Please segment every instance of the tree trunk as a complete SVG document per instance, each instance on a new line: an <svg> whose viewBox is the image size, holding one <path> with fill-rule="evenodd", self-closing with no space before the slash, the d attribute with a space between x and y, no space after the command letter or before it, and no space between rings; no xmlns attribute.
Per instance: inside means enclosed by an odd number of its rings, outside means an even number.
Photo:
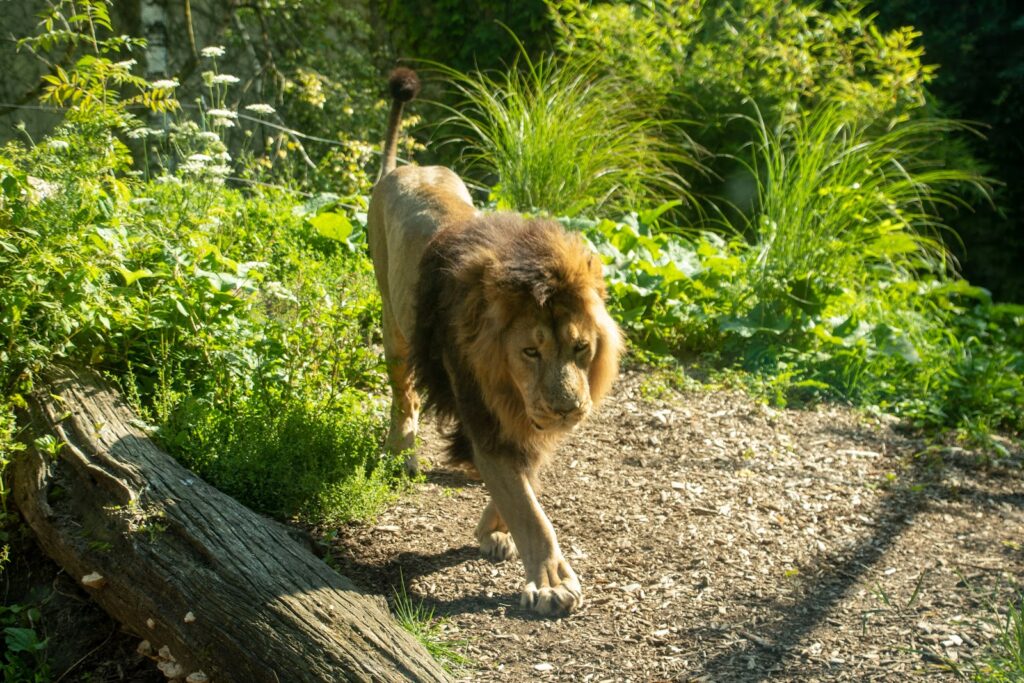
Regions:
<svg viewBox="0 0 1024 683"><path fill-rule="evenodd" d="M28 402L35 442L14 464L14 500L46 552L83 585L113 618L166 654L160 666L171 679L203 671L210 681L271 682L312 681L441 681L449 678L427 652L390 617L382 600L363 593L290 537L284 526L261 517L198 478L159 449L138 427L132 412L92 372L58 368Z"/></svg>
<svg viewBox="0 0 1024 683"><path fill-rule="evenodd" d="M147 79L151 81L167 77L169 60L168 47L168 15L163 0L142 0L140 7L140 15L143 33L147 41L145 74Z"/></svg>

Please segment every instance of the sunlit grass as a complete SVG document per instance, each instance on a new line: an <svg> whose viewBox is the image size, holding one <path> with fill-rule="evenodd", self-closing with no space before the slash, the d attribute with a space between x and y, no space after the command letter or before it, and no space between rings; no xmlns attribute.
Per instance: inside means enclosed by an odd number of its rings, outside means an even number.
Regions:
<svg viewBox="0 0 1024 683"><path fill-rule="evenodd" d="M975 666L971 679L979 683L1007 683L1024 681L1024 598L1009 605L1006 613L997 624L998 632L994 639L990 642L983 657Z"/></svg>
<svg viewBox="0 0 1024 683"><path fill-rule="evenodd" d="M450 639L445 635L443 619L434 618L434 608L428 608L422 601L414 602L407 592L403 577L400 576L399 586L393 589L393 610L396 618L401 626L421 643L431 656L447 670L452 671L470 664L470 660L456 649L465 643Z"/></svg>
<svg viewBox="0 0 1024 683"><path fill-rule="evenodd" d="M446 122L458 132L448 141L462 145L464 158L473 170L497 176L493 193L501 206L522 210L539 209L555 214L572 215L581 211L626 210L671 199L690 199L686 181L676 169L701 170L695 147L670 143L664 135L672 123L651 118L649 104L638 100L635 89L615 77L600 73L594 63L571 58L543 57L533 62L524 52L510 68L498 73L464 73L445 67L437 67L462 98L462 102L448 109L451 113Z"/></svg>
<svg viewBox="0 0 1024 683"><path fill-rule="evenodd" d="M839 287L850 286L875 272L887 275L894 271L913 272L923 268L939 274L951 271L950 257L942 241L945 228L938 217L939 205L965 205L960 192L967 186L988 197L989 189L985 179L970 171L946 168L935 161L930 149L945 136L971 130L965 124L945 119L925 118L902 122L881 130L850 120L840 106L821 106L774 130L758 118L746 118L756 136L749 168L758 183L758 208L749 228L759 250L752 264L751 280L759 290L770 278L789 282L812 278Z"/></svg>

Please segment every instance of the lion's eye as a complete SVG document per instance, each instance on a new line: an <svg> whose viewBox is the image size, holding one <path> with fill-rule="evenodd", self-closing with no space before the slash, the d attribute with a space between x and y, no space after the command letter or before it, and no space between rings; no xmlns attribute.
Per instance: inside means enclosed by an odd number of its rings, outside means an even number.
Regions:
<svg viewBox="0 0 1024 683"><path fill-rule="evenodd" d="M540 353L538 349L534 347L528 347L523 349L523 353L527 358L535 359L540 357Z"/></svg>
<svg viewBox="0 0 1024 683"><path fill-rule="evenodd" d="M575 346L575 353L579 354L583 353L589 350L590 346L589 342L584 340L580 340L582 341L577 342Z"/></svg>

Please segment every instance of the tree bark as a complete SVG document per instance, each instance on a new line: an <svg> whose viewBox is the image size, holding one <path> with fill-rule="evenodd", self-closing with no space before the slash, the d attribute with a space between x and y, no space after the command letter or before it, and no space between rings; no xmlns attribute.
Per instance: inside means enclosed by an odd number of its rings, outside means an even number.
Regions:
<svg viewBox="0 0 1024 683"><path fill-rule="evenodd" d="M290 537L284 526L261 517L187 471L146 437L131 411L93 372L56 368L28 402L35 444L14 462L14 501L46 552L83 585L112 618L173 657L160 666L171 679L202 670L210 681L269 682L312 681L441 681L450 679L425 650L390 617L382 600L363 593Z"/></svg>

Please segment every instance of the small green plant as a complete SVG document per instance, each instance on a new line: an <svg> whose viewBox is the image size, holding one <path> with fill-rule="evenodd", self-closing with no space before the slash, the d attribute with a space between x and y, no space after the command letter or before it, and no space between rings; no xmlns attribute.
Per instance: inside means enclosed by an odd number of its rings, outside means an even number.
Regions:
<svg viewBox="0 0 1024 683"><path fill-rule="evenodd" d="M4 681L11 683L48 683L51 679L47 655L48 639L40 639L38 628L41 617L38 608L16 605L0 606L0 625L2 629L5 651L0 666Z"/></svg>
<svg viewBox="0 0 1024 683"><path fill-rule="evenodd" d="M1024 595L1019 597L1007 606L1006 613L1000 619L998 612L994 612L996 619L997 634L989 643L980 661L974 663L970 679L978 683L1008 683L1024 681Z"/></svg>
<svg viewBox="0 0 1024 683"><path fill-rule="evenodd" d="M523 52L511 67L498 73L464 73L440 66L436 67L463 100L448 109L452 115L444 122L460 132L448 140L460 144L471 171L496 184L492 191L499 207L574 215L585 208L595 210L661 203L661 196L687 198L686 182L678 172L681 167L699 168L694 148L686 149L666 142L664 130L672 124L654 119L626 82L610 74L599 73L592 61L545 56L533 61Z"/></svg>
<svg viewBox="0 0 1024 683"><path fill-rule="evenodd" d="M446 637L444 626L446 620L435 618L433 608L426 607L422 601L416 602L408 594L403 578L400 572L399 586L393 589L392 603L395 616L402 627L416 638L435 659L440 662L445 669L452 671L469 664L470 660L460 653L457 648L465 643L461 641L452 640Z"/></svg>
<svg viewBox="0 0 1024 683"><path fill-rule="evenodd" d="M19 40L19 46L48 52L59 46L66 46L69 50L85 45L89 51L78 59L70 71L56 65L54 72L44 76L43 101L60 106L72 105L67 118L75 122L98 121L115 127L129 127L136 119L129 109L137 105L154 112L172 111L178 107L172 88L162 87L131 73L136 59L115 60L110 57L126 55L145 47L145 40L114 34L108 7L108 0L61 0L52 4L42 18L40 34Z"/></svg>
<svg viewBox="0 0 1024 683"><path fill-rule="evenodd" d="M1024 594L1016 592L1003 610L988 596L980 595L981 591L965 577L960 575L961 582L987 609L988 615L982 618L993 635L966 665L953 661L946 661L944 665L961 679L981 683L1017 683L1024 680Z"/></svg>

